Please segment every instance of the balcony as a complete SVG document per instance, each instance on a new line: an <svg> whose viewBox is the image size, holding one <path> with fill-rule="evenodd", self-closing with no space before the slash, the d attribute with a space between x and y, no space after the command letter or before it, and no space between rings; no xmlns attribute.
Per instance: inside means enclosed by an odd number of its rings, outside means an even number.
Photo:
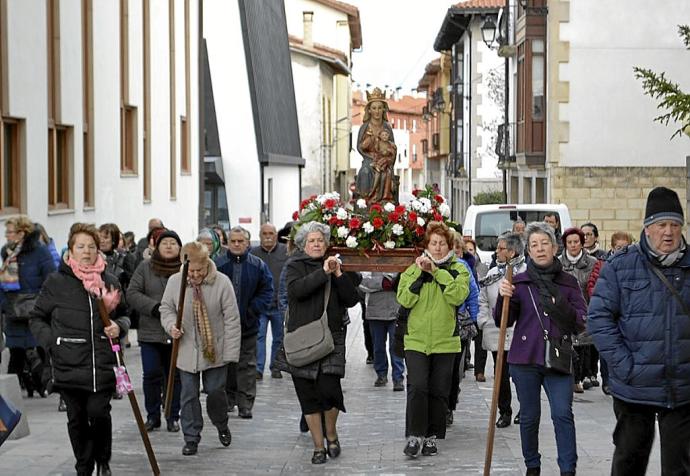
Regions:
<svg viewBox="0 0 690 476"><path fill-rule="evenodd" d="M516 124L513 122L509 123L508 134L505 134L505 124L498 125L496 146L495 151L498 157L498 167L502 168L506 166L506 164L515 163L516 159L516 149L515 145L516 129ZM506 161L505 152L505 147L506 141L508 141L509 155Z"/></svg>

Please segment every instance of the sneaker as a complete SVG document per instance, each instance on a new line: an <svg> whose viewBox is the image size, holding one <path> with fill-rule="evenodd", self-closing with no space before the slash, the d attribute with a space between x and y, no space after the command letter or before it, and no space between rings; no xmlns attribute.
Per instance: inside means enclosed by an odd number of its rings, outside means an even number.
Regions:
<svg viewBox="0 0 690 476"><path fill-rule="evenodd" d="M226 425L226 427L222 429L218 429L218 433L219 441L220 441L222 445L226 447L230 445L232 440L231 433L228 427Z"/></svg>
<svg viewBox="0 0 690 476"><path fill-rule="evenodd" d="M404 391L404 384L403 380L395 380L393 386L393 391Z"/></svg>
<svg viewBox="0 0 690 476"><path fill-rule="evenodd" d="M277 379L281 379L283 378L282 373L281 371L277 370L272 370L271 373L271 378Z"/></svg>
<svg viewBox="0 0 690 476"><path fill-rule="evenodd" d="M424 456L433 456L438 453L438 449L436 443L436 436L430 436L424 440L423 447L421 453Z"/></svg>
<svg viewBox="0 0 690 476"><path fill-rule="evenodd" d="M583 387L581 383L575 383L577 384L573 384L573 392L576 393L584 393L584 391Z"/></svg>
<svg viewBox="0 0 690 476"><path fill-rule="evenodd" d="M594 378L591 378L591 383L593 387L599 387L600 385L600 384L596 377L592 377Z"/></svg>
<svg viewBox="0 0 690 476"><path fill-rule="evenodd" d="M388 381L386 376L378 376L374 384L375 387L381 387L386 386Z"/></svg>
<svg viewBox="0 0 690 476"><path fill-rule="evenodd" d="M588 390L592 388L593 386L590 379L589 378L585 378L582 383L582 386L584 390Z"/></svg>
<svg viewBox="0 0 690 476"><path fill-rule="evenodd" d="M190 455L194 455L197 454L198 450L198 444L193 442L186 442L182 450L182 454L186 456Z"/></svg>
<svg viewBox="0 0 690 476"><path fill-rule="evenodd" d="M410 457L415 458L420 455L422 444L422 440L420 437L410 436L407 441L406 445L404 449L404 454Z"/></svg>

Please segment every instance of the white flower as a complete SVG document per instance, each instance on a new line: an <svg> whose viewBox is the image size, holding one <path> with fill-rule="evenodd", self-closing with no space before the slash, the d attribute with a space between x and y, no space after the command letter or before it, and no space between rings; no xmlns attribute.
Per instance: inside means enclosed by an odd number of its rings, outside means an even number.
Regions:
<svg viewBox="0 0 690 476"><path fill-rule="evenodd" d="M384 243L384 247L387 249L394 249L395 247L395 242L390 240L385 242Z"/></svg>
<svg viewBox="0 0 690 476"><path fill-rule="evenodd" d="M419 211L424 214L429 213L430 209L430 208L423 204L421 204Z"/></svg>
<svg viewBox="0 0 690 476"><path fill-rule="evenodd" d="M439 210L440 214L444 217L450 217L450 215L451 211L449 206L445 203L443 203L439 205Z"/></svg>
<svg viewBox="0 0 690 476"><path fill-rule="evenodd" d="M372 233L374 230L374 228L372 224L368 221L362 225L363 230L368 234Z"/></svg>
<svg viewBox="0 0 690 476"><path fill-rule="evenodd" d="M349 236L346 240L346 246L349 248L355 248L358 244L357 238L353 236Z"/></svg>
<svg viewBox="0 0 690 476"><path fill-rule="evenodd" d="M337 234L339 238L344 238L348 236L350 231L347 227L343 226L341 226L337 228Z"/></svg>
<svg viewBox="0 0 690 476"><path fill-rule="evenodd" d="M416 200L411 201L410 206L411 204L412 209L419 211L420 210L422 206L420 202L419 201L415 199Z"/></svg>
<svg viewBox="0 0 690 476"><path fill-rule="evenodd" d="M327 214L323 214L323 220L324 222L328 222L331 218L332 216L333 215L325 213Z"/></svg>
<svg viewBox="0 0 690 476"><path fill-rule="evenodd" d="M431 209L432 205L430 200L428 198L424 197L423 197L418 200L421 202L422 206L427 208L430 209Z"/></svg>
<svg viewBox="0 0 690 476"><path fill-rule="evenodd" d="M418 226L423 227L425 224L425 220L421 217L417 217L417 222Z"/></svg>
<svg viewBox="0 0 690 476"><path fill-rule="evenodd" d="M367 205L366 200L365 200L361 198L357 200L356 204L358 208L362 208L363 209L367 207Z"/></svg>
<svg viewBox="0 0 690 476"><path fill-rule="evenodd" d="M394 224L392 228L392 233L399 236L400 234L401 236L404 232L403 226L399 224Z"/></svg>
<svg viewBox="0 0 690 476"><path fill-rule="evenodd" d="M341 207L342 208L338 208L336 215L339 220L345 220L348 218L348 214L346 210L345 209Z"/></svg>
<svg viewBox="0 0 690 476"><path fill-rule="evenodd" d="M384 210L389 213L395 211L395 206L393 203L389 202L387 202L384 206Z"/></svg>
<svg viewBox="0 0 690 476"><path fill-rule="evenodd" d="M320 203L319 204L323 206L328 197L325 196L327 195L319 195L318 197L317 195L316 201Z"/></svg>

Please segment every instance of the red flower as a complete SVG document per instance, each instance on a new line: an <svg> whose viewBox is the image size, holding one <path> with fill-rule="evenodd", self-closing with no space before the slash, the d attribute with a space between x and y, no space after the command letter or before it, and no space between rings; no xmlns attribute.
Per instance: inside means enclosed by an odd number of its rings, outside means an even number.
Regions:
<svg viewBox="0 0 690 476"><path fill-rule="evenodd" d="M410 221L415 222L415 224L417 220L417 216L416 212L412 211L411 211L408 216Z"/></svg>
<svg viewBox="0 0 690 476"><path fill-rule="evenodd" d="M329 209L334 208L337 204L336 200L334 199L326 199L324 205L325 208Z"/></svg>
<svg viewBox="0 0 690 476"><path fill-rule="evenodd" d="M395 212L391 212L388 216L388 220L391 222L397 222L399 219L399 214Z"/></svg>
<svg viewBox="0 0 690 476"><path fill-rule="evenodd" d="M375 217L372 221L372 225L373 225L375 229L380 229L384 224L384 220L379 217Z"/></svg>
<svg viewBox="0 0 690 476"><path fill-rule="evenodd" d="M405 213L406 209L407 208L403 205L399 205L395 207L395 213L399 214L397 215L402 215Z"/></svg>
<svg viewBox="0 0 690 476"><path fill-rule="evenodd" d="M442 222L443 222L443 217L436 211L433 212L433 217L435 221Z"/></svg>
<svg viewBox="0 0 690 476"><path fill-rule="evenodd" d="M373 211L376 211L382 214L383 210L380 204L373 204L370 209L373 213Z"/></svg>
<svg viewBox="0 0 690 476"><path fill-rule="evenodd" d="M299 218L299 213L300 212L296 211L292 214L292 217L293 221L297 221Z"/></svg>
<svg viewBox="0 0 690 476"><path fill-rule="evenodd" d="M349 224L350 229L355 230L355 229L359 229L361 225L361 221L357 218L351 218Z"/></svg>
<svg viewBox="0 0 690 476"><path fill-rule="evenodd" d="M303 209L307 207L310 202L310 200L309 199L305 199L301 201L300 205L300 209Z"/></svg>
<svg viewBox="0 0 690 476"><path fill-rule="evenodd" d="M437 194L436 194L434 198L439 204L444 203L444 199L441 195Z"/></svg>
<svg viewBox="0 0 690 476"><path fill-rule="evenodd" d="M317 198L317 196L318 195L314 194L310 196L309 199L309 200L313 200Z"/></svg>
<svg viewBox="0 0 690 476"><path fill-rule="evenodd" d="M425 232L424 228L418 225L415 231L418 237L419 236L424 236Z"/></svg>
<svg viewBox="0 0 690 476"><path fill-rule="evenodd" d="M412 194L416 197L418 197L420 190L418 189L414 189L412 192Z"/></svg>
<svg viewBox="0 0 690 476"><path fill-rule="evenodd" d="M330 225L335 225L338 223L338 219L337 216L334 215L329 218L328 223Z"/></svg>

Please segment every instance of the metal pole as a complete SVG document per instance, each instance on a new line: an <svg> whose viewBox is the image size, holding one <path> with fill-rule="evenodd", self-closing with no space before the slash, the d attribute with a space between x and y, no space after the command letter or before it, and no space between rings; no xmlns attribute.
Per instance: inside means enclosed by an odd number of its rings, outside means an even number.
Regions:
<svg viewBox="0 0 690 476"><path fill-rule="evenodd" d="M508 202L507 191L507 167L509 162L510 142L510 132L509 127L510 123L509 118L509 58L506 54L504 67L505 71L505 88L504 107L505 111L504 124L504 153L503 176L503 202L507 204ZM510 0L505 0L505 37L506 45L509 44Z"/></svg>

